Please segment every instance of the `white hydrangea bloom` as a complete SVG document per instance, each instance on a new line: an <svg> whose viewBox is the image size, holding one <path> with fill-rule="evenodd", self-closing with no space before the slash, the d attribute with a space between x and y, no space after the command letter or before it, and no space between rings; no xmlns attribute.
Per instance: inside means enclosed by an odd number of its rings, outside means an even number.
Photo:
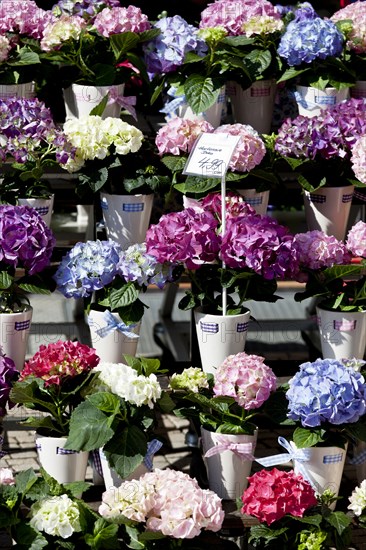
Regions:
<svg viewBox="0 0 366 550"><path fill-rule="evenodd" d="M65 493L64 495L47 498L33 504L30 511L31 518L30 525L39 531L43 531L52 536L58 536L64 539L69 538L74 532L78 532L82 531L79 519L79 509L76 503L71 500Z"/></svg>
<svg viewBox="0 0 366 550"><path fill-rule="evenodd" d="M205 374L200 368L194 367L189 367L180 374L174 373L171 378L170 383L170 387L173 389L181 389L195 393L198 393L200 389L205 388L209 388L206 372Z"/></svg>
<svg viewBox="0 0 366 550"><path fill-rule="evenodd" d="M151 408L153 408L155 403L161 396L161 388L159 383L155 374L151 374L147 377L141 375L132 381L129 385L126 399L131 403L135 404L138 406L147 405Z"/></svg>
<svg viewBox="0 0 366 550"><path fill-rule="evenodd" d="M361 484L357 487L356 487L349 498L350 503L348 507L349 510L353 511L356 516L361 516L366 507L366 479L361 482Z"/></svg>
<svg viewBox="0 0 366 550"><path fill-rule="evenodd" d="M126 481L118 488L112 487L102 494L102 503L99 508L99 512L103 517L110 518L118 518L121 514L129 519L140 522L144 522L148 514L155 504L154 492L149 484L139 480Z"/></svg>
<svg viewBox="0 0 366 550"><path fill-rule="evenodd" d="M82 28L86 26L86 22L80 17L75 17L67 15L62 15L56 20L46 26L43 32L43 37L40 44L42 50L49 51L57 48L64 42L70 39L77 41L79 39Z"/></svg>
<svg viewBox="0 0 366 550"><path fill-rule="evenodd" d="M0 35L0 62L2 62L6 60L11 49L11 46L9 41L7 37L2 35Z"/></svg>

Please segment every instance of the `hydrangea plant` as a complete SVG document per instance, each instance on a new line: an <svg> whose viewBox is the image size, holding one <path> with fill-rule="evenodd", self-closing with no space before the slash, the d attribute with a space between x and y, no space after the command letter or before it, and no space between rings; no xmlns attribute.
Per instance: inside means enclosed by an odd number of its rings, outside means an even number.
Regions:
<svg viewBox="0 0 366 550"><path fill-rule="evenodd" d="M357 80L364 80L366 77L365 65L366 57L366 6L361 2L354 2L336 11L330 18L340 29L344 33L346 40L346 50L349 54L346 63L355 74Z"/></svg>

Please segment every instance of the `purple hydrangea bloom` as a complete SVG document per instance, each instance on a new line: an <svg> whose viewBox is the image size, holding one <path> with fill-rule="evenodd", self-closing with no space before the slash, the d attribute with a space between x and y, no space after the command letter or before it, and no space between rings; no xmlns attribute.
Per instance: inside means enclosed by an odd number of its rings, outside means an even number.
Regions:
<svg viewBox="0 0 366 550"><path fill-rule="evenodd" d="M35 274L41 271L50 264L52 252L56 242L54 235L34 208L26 206L0 205L0 262L16 267L23 267L31 275Z"/></svg>
<svg viewBox="0 0 366 550"><path fill-rule="evenodd" d="M221 258L229 268L250 268L268 280L277 279L293 278L299 269L299 260L297 248L293 245L293 237L288 234L288 229L269 216L261 216L254 214L227 219L226 231L222 241Z"/></svg>
<svg viewBox="0 0 366 550"><path fill-rule="evenodd" d="M117 274L117 267L122 250L118 243L111 241L97 241L78 242L62 259L54 276L59 291L67 298L74 298L89 297L94 291L99 290L111 283Z"/></svg>
<svg viewBox="0 0 366 550"><path fill-rule="evenodd" d="M148 72L153 75L172 72L182 65L186 54L192 51L199 55L204 56L207 50L206 43L197 37L198 29L192 25L188 24L181 16L177 15L172 17L166 17L161 19L155 23L154 28L160 29L160 34L152 40L144 44L144 57Z"/></svg>
<svg viewBox="0 0 366 550"><path fill-rule="evenodd" d="M180 212L174 212L162 216L158 224L150 226L147 232L146 239L146 247L147 253L153 255L162 265L166 262L177 264L184 264L189 269L196 269L204 263L215 263L218 259L218 254L220 247L221 238L217 235L218 221L212 213L199 211L192 208L187 208Z"/></svg>
<svg viewBox="0 0 366 550"><path fill-rule="evenodd" d="M0 351L0 417L5 416L7 406L11 407L11 403L9 403L9 397L10 391L12 387L12 383L16 380L19 374L15 366L14 362L11 358L4 356Z"/></svg>
<svg viewBox="0 0 366 550"><path fill-rule="evenodd" d="M298 248L301 264L303 267L315 270L349 263L351 260L351 255L343 242L338 240L332 235L327 235L321 231L316 230L295 234L294 241Z"/></svg>
<svg viewBox="0 0 366 550"><path fill-rule="evenodd" d="M150 284L156 284L158 288L163 289L167 282L171 282L174 280L173 271L176 265L172 264L160 264L155 257L146 253L146 246L143 242L142 244L134 244L121 253L117 269L120 276L127 281L135 282L141 287L146 287Z"/></svg>
<svg viewBox="0 0 366 550"><path fill-rule="evenodd" d="M278 54L287 61L290 66L296 66L304 63L308 64L317 59L325 59L330 56L335 57L339 56L342 52L344 39L342 34L334 23L328 19L323 19L315 14L314 10L310 4L304 2L295 13L295 19L288 24L286 31L281 38L278 50Z"/></svg>
<svg viewBox="0 0 366 550"><path fill-rule="evenodd" d="M300 369L289 382L289 390L285 393L288 400L288 417L293 420L298 421L305 427L316 427L325 422L336 425L357 422L366 411L366 385L363 376L359 373L348 367L341 361L333 359L318 359L313 362L307 362L300 365Z"/></svg>

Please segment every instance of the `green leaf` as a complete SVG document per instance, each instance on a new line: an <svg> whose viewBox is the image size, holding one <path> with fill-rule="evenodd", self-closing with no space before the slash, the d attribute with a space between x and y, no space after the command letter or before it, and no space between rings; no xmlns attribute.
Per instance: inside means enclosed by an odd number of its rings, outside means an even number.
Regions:
<svg viewBox="0 0 366 550"><path fill-rule="evenodd" d="M306 448L314 446L323 441L322 430L311 429L301 428L299 427L295 429L293 436L293 440L295 444L298 448Z"/></svg>
<svg viewBox="0 0 366 550"><path fill-rule="evenodd" d="M352 520L351 518L340 511L335 511L337 512L332 512L330 515L325 517L325 519L328 523L334 527L339 535L342 535L343 531L350 525Z"/></svg>
<svg viewBox="0 0 366 550"><path fill-rule="evenodd" d="M110 41L115 58L116 62L120 61L122 56L124 56L129 50L133 50L137 45L139 43L140 39L137 33L131 32L122 32L124 33L110 35Z"/></svg>
<svg viewBox="0 0 366 550"><path fill-rule="evenodd" d="M119 289L113 289L110 294L110 304L112 311L122 307L125 307L133 303L138 299L139 293L135 286L133 282L129 282Z"/></svg>
<svg viewBox="0 0 366 550"><path fill-rule="evenodd" d="M41 63L39 56L37 53L26 47L24 47L19 50L19 55L17 59L17 60L7 63L11 66L24 66L33 65Z"/></svg>
<svg viewBox="0 0 366 550"><path fill-rule="evenodd" d="M106 106L108 102L109 96L109 94L106 94L103 98L100 103L93 108L90 113L91 116L102 116L103 113Z"/></svg>
<svg viewBox="0 0 366 550"><path fill-rule="evenodd" d="M66 442L65 448L80 451L89 451L103 447L114 435L114 430L111 428L114 418L113 414L107 416L95 406L93 404L89 398L87 401L81 403L73 412L71 416L69 431L69 436Z"/></svg>
<svg viewBox="0 0 366 550"><path fill-rule="evenodd" d="M46 391L43 398L37 396L42 395L42 389L43 380L41 381L34 380L30 382L16 382L13 387L10 393L10 398L12 402L21 404L27 407L34 408L34 405L42 406L44 411L49 411L53 417L57 417L57 410L53 403L45 399L50 399Z"/></svg>
<svg viewBox="0 0 366 550"><path fill-rule="evenodd" d="M211 191L220 185L220 180L216 178L203 178L192 176L188 176L184 183L175 184L174 188L184 194L191 193L202 194Z"/></svg>
<svg viewBox="0 0 366 550"><path fill-rule="evenodd" d="M279 529L275 529L270 527L268 527L262 524L263 525L256 525L251 527L250 530L249 543L263 539L268 542L278 539L282 535L288 531L288 527L284 527Z"/></svg>
<svg viewBox="0 0 366 550"><path fill-rule="evenodd" d="M120 548L118 540L118 525L110 523L100 517L95 523L92 534L86 533L85 536L85 542L94 550L112 549L116 549Z"/></svg>
<svg viewBox="0 0 366 550"><path fill-rule="evenodd" d="M10 276L8 272L4 271L0 271L0 290L4 290L10 288L13 282L13 277Z"/></svg>
<svg viewBox="0 0 366 550"><path fill-rule="evenodd" d="M139 541L139 532L137 528L132 526L126 525L125 528L127 533L130 538L130 539L128 543L128 548L135 550L145 549L146 547L144 543Z"/></svg>
<svg viewBox="0 0 366 550"><path fill-rule="evenodd" d="M187 157L181 156L165 155L161 160L164 165L173 173L178 172L182 172L184 169L187 161Z"/></svg>
<svg viewBox="0 0 366 550"><path fill-rule="evenodd" d="M118 475L123 479L127 478L143 461L147 450L147 440L145 435L137 426L129 425L118 431L114 436L104 447L104 452L111 467L115 469Z"/></svg>
<svg viewBox="0 0 366 550"><path fill-rule="evenodd" d="M196 115L205 111L217 101L220 91L222 85L221 81L217 82L212 78L200 75L191 75L186 81L184 85L184 92L187 102Z"/></svg>

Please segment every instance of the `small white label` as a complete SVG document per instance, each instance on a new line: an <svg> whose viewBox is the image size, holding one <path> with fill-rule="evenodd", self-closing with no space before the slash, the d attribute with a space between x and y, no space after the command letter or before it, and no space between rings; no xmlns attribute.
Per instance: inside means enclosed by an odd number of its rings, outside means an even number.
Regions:
<svg viewBox="0 0 366 550"><path fill-rule="evenodd" d="M241 136L235 136L228 134L219 133L215 134L211 133L203 133L197 139L193 147L182 174L206 177L222 178L226 174L232 156L239 140Z"/></svg>

